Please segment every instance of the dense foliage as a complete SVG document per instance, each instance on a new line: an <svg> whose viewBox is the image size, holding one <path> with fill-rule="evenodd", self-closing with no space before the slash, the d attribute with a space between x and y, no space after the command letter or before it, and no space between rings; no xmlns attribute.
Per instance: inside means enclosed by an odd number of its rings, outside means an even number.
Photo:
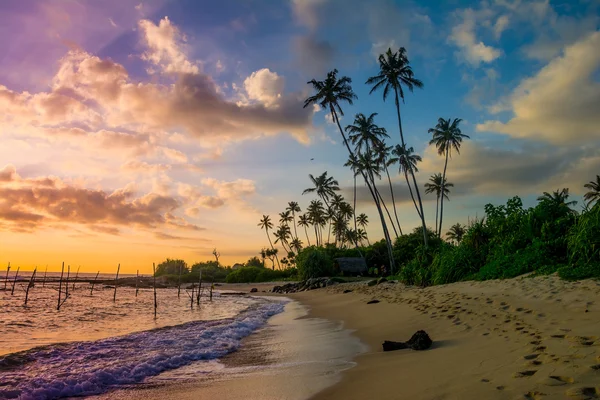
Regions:
<svg viewBox="0 0 600 400"><path fill-rule="evenodd" d="M330 276L334 273L333 264L333 260L326 250L322 248L314 246L310 246L300 251L296 258L296 263L299 277L302 279L306 279L326 276Z"/></svg>
<svg viewBox="0 0 600 400"><path fill-rule="evenodd" d="M244 266L244 267L234 270L227 275L226 282L229 283L241 283L264 282L283 280L287 280L291 278L295 278L297 274L297 270L294 268L289 268L282 270L275 270L262 267L252 266Z"/></svg>

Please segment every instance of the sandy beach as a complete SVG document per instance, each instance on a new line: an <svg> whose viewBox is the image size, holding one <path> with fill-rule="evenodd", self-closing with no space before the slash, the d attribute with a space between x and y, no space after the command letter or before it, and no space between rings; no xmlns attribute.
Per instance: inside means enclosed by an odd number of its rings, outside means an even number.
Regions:
<svg viewBox="0 0 600 400"><path fill-rule="evenodd" d="M422 289L389 283L369 288L364 283L346 284L315 291L291 295L311 308L311 316L341 320L369 347L369 351L357 357L357 366L345 372L340 382L314 396L313 400L330 399L592 399L600 397L600 281L565 282L554 276L497 281L465 282ZM406 340L418 329L425 329L435 342L430 350L419 352L404 350L384 353L380 350L383 340ZM381 300L376 304L366 304L371 299Z"/></svg>

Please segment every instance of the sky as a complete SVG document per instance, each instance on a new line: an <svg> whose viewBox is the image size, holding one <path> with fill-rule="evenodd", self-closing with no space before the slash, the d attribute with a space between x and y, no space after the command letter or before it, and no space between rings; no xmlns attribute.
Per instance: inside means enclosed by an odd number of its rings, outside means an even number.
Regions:
<svg viewBox="0 0 600 400"><path fill-rule="evenodd" d="M482 1L300 0L147 0L4 0L0 4L0 263L31 269L36 266L57 270L62 261L86 271L113 271L120 262L123 273L150 273L152 264L168 258L183 258L189 263L210 260L216 247L224 264L246 261L269 243L257 224L264 213L276 222L289 201L298 201L303 210L314 197L301 193L311 185L308 176L326 172L338 180L346 199L352 200L353 175L343 166L348 157L338 130L325 111L302 105L311 92L308 80L322 80L332 68L351 78L357 101L343 107L342 126L351 124L356 113L377 113L376 123L388 130L390 144L400 143L394 103L383 101L381 92L371 93L365 81L378 72L377 56L388 48L405 47L416 76L425 86L407 94L401 108L405 139L423 158L417 177L420 186L443 167L443 160L427 142L438 118L462 118L461 131L470 137L449 162L447 179L455 185L445 207L444 228L482 216L485 203L500 204L518 194L531 207L538 195L565 187L582 205L583 185L600 173L600 0L543 1L497 0ZM400 220L405 233L419 224L402 176L391 171ZM383 235L366 188L359 183L357 212L370 215L369 236L375 240ZM427 194L424 206L428 223L434 226L435 198Z"/></svg>

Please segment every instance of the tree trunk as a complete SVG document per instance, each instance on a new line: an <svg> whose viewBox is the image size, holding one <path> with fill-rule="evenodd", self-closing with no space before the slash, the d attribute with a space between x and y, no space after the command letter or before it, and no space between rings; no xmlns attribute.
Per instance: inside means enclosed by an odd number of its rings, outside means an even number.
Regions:
<svg viewBox="0 0 600 400"><path fill-rule="evenodd" d="M375 202L380 218L382 226L388 249L388 253L390 265L390 271L393 272L395 265L393 254L391 241L383 213L380 205L376 195L367 177L363 171L360 172ZM333 106L330 106L330 110L333 117L343 138L346 147L348 151L350 156L354 155L348 143L342 128L341 127L337 114Z"/></svg>
<svg viewBox="0 0 600 400"><path fill-rule="evenodd" d="M353 202L353 215L355 232L357 232L357 226L356 207L357 190L356 183L356 175L355 171L353 171L354 175L354 183Z"/></svg>
<svg viewBox="0 0 600 400"><path fill-rule="evenodd" d="M392 201L394 213L396 221L400 235L404 235L403 234L400 224L395 203L395 198L393 188L391 181L391 179L387 165L386 164L385 169L388 179Z"/></svg>
<svg viewBox="0 0 600 400"><path fill-rule="evenodd" d="M421 198L418 186L414 172L411 165L409 164L410 173L413 179L418 200L420 212L420 216L422 224L424 243L425 247L429 246L428 245L428 240L425 220L424 216L424 212ZM400 106L399 101L398 92L397 88L394 88L395 94L395 102L396 106L400 137L401 137L401 144L405 149L405 141L403 136L403 132L401 123Z"/></svg>
<svg viewBox="0 0 600 400"><path fill-rule="evenodd" d="M373 178L371 178L373 181L373 186L375 190L375 192L378 197L381 204L384 208L387 214L388 218L389 219L395 234L396 238L398 237L398 232L396 229L394 222L388 209L378 189L376 188L375 183Z"/></svg>
<svg viewBox="0 0 600 400"><path fill-rule="evenodd" d="M449 148L450 147L446 146L446 153L445 164L442 179L441 195L440 212L439 229L438 233L438 237L441 237L442 230L443 216L443 215L444 193L446 177L446 173L448 161L449 152Z"/></svg>
<svg viewBox="0 0 600 400"><path fill-rule="evenodd" d="M265 228L266 233L270 244L272 249L273 251L274 249L274 248L271 240L269 235L268 234L268 229ZM279 261L277 256L275 253L275 257L277 261L278 266L280 269Z"/></svg>
<svg viewBox="0 0 600 400"><path fill-rule="evenodd" d="M293 210L292 213L294 226L294 230L295 238L298 239L296 224L295 217L295 213Z"/></svg>
<svg viewBox="0 0 600 400"><path fill-rule="evenodd" d="M440 200L439 193L436 198L436 218L435 223L436 229L436 233L439 233L437 232L438 228L438 218L439 200Z"/></svg>
<svg viewBox="0 0 600 400"><path fill-rule="evenodd" d="M408 172L404 170L404 174L409 191L410 194L414 205L420 219L421 215L416 200L413 194L412 188L409 181L408 176Z"/></svg>
<svg viewBox="0 0 600 400"><path fill-rule="evenodd" d="M308 244L308 246L311 246L309 236L307 231L307 227L305 225L304 228Z"/></svg>

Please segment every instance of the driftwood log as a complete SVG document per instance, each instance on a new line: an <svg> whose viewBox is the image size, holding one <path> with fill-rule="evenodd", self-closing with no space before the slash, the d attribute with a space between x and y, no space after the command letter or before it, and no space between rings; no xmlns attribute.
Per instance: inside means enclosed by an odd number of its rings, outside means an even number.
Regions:
<svg viewBox="0 0 600 400"><path fill-rule="evenodd" d="M423 330L419 330L406 342L383 341L382 347L383 345L383 351L391 351L409 348L415 350L425 350L430 348L433 342L427 333Z"/></svg>

